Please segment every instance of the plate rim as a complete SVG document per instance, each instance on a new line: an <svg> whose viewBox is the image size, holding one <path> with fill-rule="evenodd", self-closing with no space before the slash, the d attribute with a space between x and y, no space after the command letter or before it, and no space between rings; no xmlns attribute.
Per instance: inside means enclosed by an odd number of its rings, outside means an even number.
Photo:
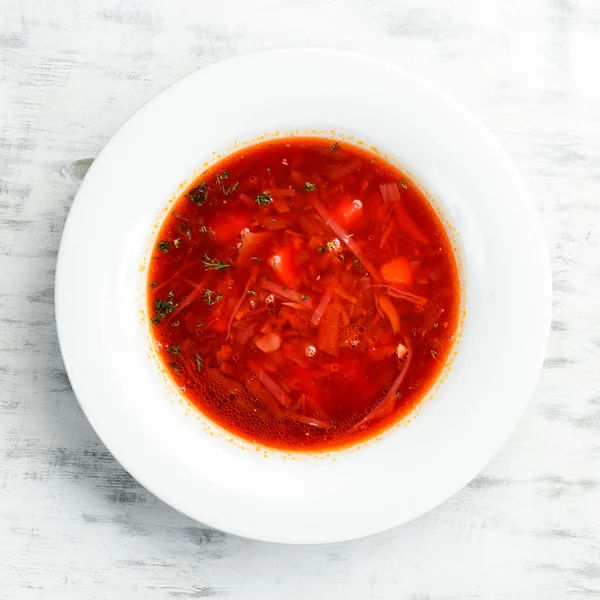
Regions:
<svg viewBox="0 0 600 600"><path fill-rule="evenodd" d="M417 82L431 93L462 114L479 133L487 138L511 165L527 197L528 207L536 216L538 225L536 235L543 248L545 270L542 276L547 307L543 307L546 314L545 336L539 346L538 366L534 373L532 369L528 379L529 388L526 398L512 420L511 430L503 433L503 441L490 456L478 461L480 465L444 498L436 501L430 506L426 506L408 519L403 520L392 527L414 519L446 501L477 475L499 451L509 438L526 409L539 377L549 338L551 317L552 283L548 248L541 220L531 194L516 164L490 130L462 104L444 90L412 72L380 58L349 51L323 47L308 47L296 46L263 50L257 50L221 60L194 71L172 83L159 91L132 113L109 138L88 171L92 173L98 168L98 161L109 152L112 144L126 125L159 96L209 69L219 68L222 63L234 62L252 56L292 53L327 54L368 62ZM61 310L61 291L65 277L64 272L66 242L78 214L84 205L81 190L85 188L86 175L74 199L64 226L57 257L55 280L55 314L58 338L62 359L74 393L82 410L95 433L118 463L142 485L166 504L193 519L198 521L198 516L179 506L176 498L170 498L163 489L156 490L153 482L135 474L135 469L125 465L129 460L115 454L80 396L81 392L74 383L76 378L72 373L72 366L65 348L65 336ZM217 519L210 519L201 521L228 533L252 539L284 543L309 544L316 541L299 541L281 531L279 536L260 536L248 531L240 531ZM351 540L386 531L389 527L365 531L355 525L347 535L333 535L317 541L316 543L329 543Z"/></svg>

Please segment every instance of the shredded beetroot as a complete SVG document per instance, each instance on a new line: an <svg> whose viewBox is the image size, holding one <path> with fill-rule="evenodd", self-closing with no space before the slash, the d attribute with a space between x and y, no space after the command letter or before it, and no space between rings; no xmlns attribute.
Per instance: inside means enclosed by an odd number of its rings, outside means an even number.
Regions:
<svg viewBox="0 0 600 600"><path fill-rule="evenodd" d="M201 296L205 289L205 277L199 284L193 284L193 291L188 295L184 301L180 303L178 307L169 315L171 320L180 312Z"/></svg>
<svg viewBox="0 0 600 600"><path fill-rule="evenodd" d="M154 292L156 293L162 289L170 284L179 277L186 271L191 268L200 264L199 260L188 262L191 255L192 254L188 254L181 265L179 269L171 276L160 283L154 288Z"/></svg>
<svg viewBox="0 0 600 600"><path fill-rule="evenodd" d="M333 286L329 286L321 298L318 305L313 314L310 321L311 325L316 326L318 325L326 309L330 302L334 292Z"/></svg>
<svg viewBox="0 0 600 600"><path fill-rule="evenodd" d="M258 376L259 380L281 405L287 408L292 404L292 400L281 388L258 364L251 360L249 360L246 365Z"/></svg>
<svg viewBox="0 0 600 600"><path fill-rule="evenodd" d="M353 427L358 428L368 423L373 420L382 418L390 414L394 407L398 390L408 372L412 358L412 350L407 340L406 344L407 352L402 356L406 357L398 375L387 393L377 406L373 408L367 416Z"/></svg>
<svg viewBox="0 0 600 600"><path fill-rule="evenodd" d="M382 196L383 202L387 204L396 202L400 199L400 195L398 185L396 182L390 183L380 184L379 188Z"/></svg>
<svg viewBox="0 0 600 600"><path fill-rule="evenodd" d="M382 236L380 243L380 249L383 249L388 241L395 226L395 224L394 220L390 220L388 225L383 235Z"/></svg>
<svg viewBox="0 0 600 600"><path fill-rule="evenodd" d="M332 427L332 424L328 422L314 417L310 417L296 412L289 409L283 409L283 414L285 418L295 421L302 424L308 425L314 427L318 429L328 429Z"/></svg>
<svg viewBox="0 0 600 600"><path fill-rule="evenodd" d="M248 298L247 292L256 280L257 276L257 270L258 269L254 268L250 277L247 282L243 292L241 296L235 305L227 326L227 334L224 340L228 340L230 335L231 326L236 315L238 311L244 300Z"/></svg>
<svg viewBox="0 0 600 600"><path fill-rule="evenodd" d="M361 292L371 288L386 288L389 295L395 298L405 300L411 302L415 304L420 304L425 303L427 299L419 295L408 292L406 292L385 284L374 284L363 288L362 288Z"/></svg>
<svg viewBox="0 0 600 600"><path fill-rule="evenodd" d="M315 200L314 204L315 208L324 221L347 246L359 260L375 281L382 282L383 280L379 271L368 258L348 233L330 214L323 204L319 200Z"/></svg>
<svg viewBox="0 0 600 600"><path fill-rule="evenodd" d="M281 420L283 416L282 410L279 404L275 400L270 392L266 390L258 379L248 377L245 381L246 386L260 401L277 420Z"/></svg>
<svg viewBox="0 0 600 600"><path fill-rule="evenodd" d="M302 304L311 310L313 307L313 300L309 297L303 300L303 294L300 293L286 286L284 286L264 279L260 281L263 288L289 300Z"/></svg>

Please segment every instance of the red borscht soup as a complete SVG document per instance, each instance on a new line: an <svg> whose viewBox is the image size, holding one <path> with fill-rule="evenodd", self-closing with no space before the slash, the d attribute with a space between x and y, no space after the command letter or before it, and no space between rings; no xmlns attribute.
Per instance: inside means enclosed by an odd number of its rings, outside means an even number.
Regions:
<svg viewBox="0 0 600 600"><path fill-rule="evenodd" d="M458 327L460 290L454 254L444 227L428 201L403 173L380 157L351 144L321 138L293 137L256 144L238 151L209 168L176 200L159 232L148 273L148 307L155 343L164 365L185 396L206 416L228 431L251 442L282 450L321 451L349 446L373 437L406 415L432 387L450 354Z"/></svg>

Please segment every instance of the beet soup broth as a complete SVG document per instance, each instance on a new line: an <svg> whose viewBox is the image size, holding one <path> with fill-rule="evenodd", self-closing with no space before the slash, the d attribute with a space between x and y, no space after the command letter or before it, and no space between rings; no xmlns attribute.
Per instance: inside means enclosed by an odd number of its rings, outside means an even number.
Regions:
<svg viewBox="0 0 600 600"><path fill-rule="evenodd" d="M276 139L239 150L205 171L174 204L159 232L148 274L148 308L156 347L168 372L190 401L215 423L240 437L265 446L286 450L328 450L349 446L373 437L401 419L423 398L439 376L453 346L460 310L460 288L454 254L444 227L428 201L403 173L376 155L345 143L322 138Z"/></svg>

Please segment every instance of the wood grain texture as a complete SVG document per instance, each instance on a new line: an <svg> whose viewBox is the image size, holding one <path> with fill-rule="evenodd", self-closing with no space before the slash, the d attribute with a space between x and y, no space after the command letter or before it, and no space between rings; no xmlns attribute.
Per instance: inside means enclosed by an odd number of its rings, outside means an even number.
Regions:
<svg viewBox="0 0 600 600"><path fill-rule="evenodd" d="M458 600L585 599L600 597L600 151L600 4L595 0L251 0L189 1L185 0L3 0L0 7L0 500L0 598L24 600L249 598ZM286 44L329 45L380 56L424 75L462 101L495 132L520 166L541 210L551 256L554 281L554 318L545 367L529 409L508 443L475 481L438 509L396 530L356 542L320 547L282 547L243 540L200 526L170 509L136 483L113 459L90 428L73 395L61 361L54 324L53 285L56 256L63 225L87 158L94 157L123 120L161 88L197 68L243 51Z"/></svg>

